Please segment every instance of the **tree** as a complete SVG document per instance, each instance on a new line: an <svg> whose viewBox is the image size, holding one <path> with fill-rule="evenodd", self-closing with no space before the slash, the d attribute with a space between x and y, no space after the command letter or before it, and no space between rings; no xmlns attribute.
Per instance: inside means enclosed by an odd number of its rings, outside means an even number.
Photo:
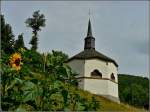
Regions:
<svg viewBox="0 0 150 112"><path fill-rule="evenodd" d="M33 32L32 30L33 35L31 40L29 44L31 44L32 45L31 50L37 51L35 50L37 50L38 38L38 31L41 31L41 27L45 27L45 22L46 20L44 15L39 13L41 11L37 10L39 11L35 11L32 16L34 16L32 18L28 18L25 22L27 26L28 27L32 28Z"/></svg>
<svg viewBox="0 0 150 112"><path fill-rule="evenodd" d="M13 52L14 48L13 50L14 44L14 37L11 26L9 24L5 23L4 15L1 15L1 48L4 52L8 54Z"/></svg>
<svg viewBox="0 0 150 112"><path fill-rule="evenodd" d="M19 35L18 34L18 38L15 42L14 48L17 50L20 48L24 48L26 46L24 46L23 33Z"/></svg>
<svg viewBox="0 0 150 112"><path fill-rule="evenodd" d="M62 63L66 61L67 59L68 61L68 57L69 58L67 54L63 53L62 51L58 51L52 50L53 55L56 57L61 57L60 63L61 61Z"/></svg>
<svg viewBox="0 0 150 112"><path fill-rule="evenodd" d="M149 101L149 79L145 77L134 76L125 74L126 75L122 74L119 74L118 76L119 81L117 82L119 82L118 87L119 85L119 93L120 101L123 102L127 103L131 105L139 107L143 107L147 105Z"/></svg>
<svg viewBox="0 0 150 112"><path fill-rule="evenodd" d="M78 74L72 72L71 68L64 63L68 58L68 55L62 52L63 51L58 51L52 50L52 53L49 53L45 55L43 55L43 71L49 73L47 74L51 74L56 78L58 79L56 80L60 80L64 82L69 83L73 85L78 85L78 82L76 78L74 77Z"/></svg>

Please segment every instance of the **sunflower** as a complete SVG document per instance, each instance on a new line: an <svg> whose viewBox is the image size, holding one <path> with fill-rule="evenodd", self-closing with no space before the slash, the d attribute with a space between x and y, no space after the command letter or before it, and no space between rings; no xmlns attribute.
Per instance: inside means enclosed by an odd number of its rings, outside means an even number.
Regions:
<svg viewBox="0 0 150 112"><path fill-rule="evenodd" d="M11 55L10 59L10 63L11 67L18 71L19 70L21 69L21 55L19 53L15 53Z"/></svg>

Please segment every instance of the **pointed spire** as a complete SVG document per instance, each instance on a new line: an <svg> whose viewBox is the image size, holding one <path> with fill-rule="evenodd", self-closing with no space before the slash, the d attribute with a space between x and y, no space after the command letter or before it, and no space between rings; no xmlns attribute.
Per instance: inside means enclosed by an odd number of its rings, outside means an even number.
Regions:
<svg viewBox="0 0 150 112"><path fill-rule="evenodd" d="M87 49L95 49L95 39L92 35L92 31L90 19L89 18L88 26L87 37L86 35L84 47L85 51Z"/></svg>
<svg viewBox="0 0 150 112"><path fill-rule="evenodd" d="M91 25L90 18L89 19L88 26L87 37L93 37L92 34L92 29Z"/></svg>

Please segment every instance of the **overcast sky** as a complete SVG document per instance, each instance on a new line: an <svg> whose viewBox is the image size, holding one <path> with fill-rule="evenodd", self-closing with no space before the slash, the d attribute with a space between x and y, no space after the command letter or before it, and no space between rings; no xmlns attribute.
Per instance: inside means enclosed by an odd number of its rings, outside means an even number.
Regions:
<svg viewBox="0 0 150 112"><path fill-rule="evenodd" d="M78 53L83 50L84 46L84 39L86 35L89 16L88 13L90 7L91 13L91 22L92 26L93 34L96 40L96 49L100 52L116 60L119 65L119 73L123 73L139 75L148 77L149 69L149 42L148 44L149 36L149 6L148 1L92 1L94 2L88 1L70 1L72 2L64 1L37 1L33 2L29 1L6 1L1 3L2 14L4 14L7 23L11 24L16 39L19 33L24 33L24 37L25 45L30 48L29 42L31 38L32 29L26 27L25 23L24 23L27 18L32 16L32 13L37 10L44 14L46 18L46 25L39 34L39 40L38 51L43 52L47 52L53 50L60 50L66 53L70 56L72 56Z"/></svg>

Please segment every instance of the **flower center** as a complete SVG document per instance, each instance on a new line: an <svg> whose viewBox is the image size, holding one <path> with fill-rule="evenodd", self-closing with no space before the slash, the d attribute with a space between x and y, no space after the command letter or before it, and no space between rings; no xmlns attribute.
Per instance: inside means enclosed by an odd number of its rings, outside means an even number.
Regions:
<svg viewBox="0 0 150 112"><path fill-rule="evenodd" d="M17 66L21 65L20 64L20 59L19 58L15 60L16 67Z"/></svg>

